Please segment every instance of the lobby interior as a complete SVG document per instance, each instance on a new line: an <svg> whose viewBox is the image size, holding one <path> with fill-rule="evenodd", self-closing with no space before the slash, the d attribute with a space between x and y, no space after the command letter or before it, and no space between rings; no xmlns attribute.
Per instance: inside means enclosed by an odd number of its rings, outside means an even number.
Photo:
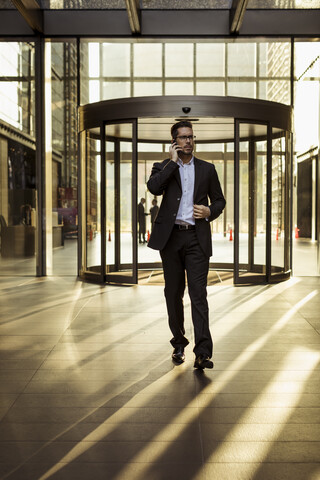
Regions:
<svg viewBox="0 0 320 480"><path fill-rule="evenodd" d="M105 1L5 0L0 8L0 464L0 478L14 480L177 480L320 480L320 121L320 2L316 0L223 0L195 1L111 0ZM102 138L86 129L86 166L83 171L78 109L84 105L133 97L158 96L172 100L178 91L179 95L233 97L282 103L293 110L292 130L279 141L270 134L257 137L255 183L248 180L249 144L224 137L196 145L199 156L216 164L228 203L224 214L213 227L213 255L207 291L214 348L214 370L194 370L193 329L188 291L184 297L186 333L190 342L183 365L173 363L159 254L133 238L137 231L134 202L145 196L147 213L153 198L144 185L154 161L166 157L169 142L124 140L124 176L113 172L113 147L102 147ZM247 282L248 267L234 273L234 256L246 254L251 242L262 269ZM137 282L109 281L118 257L137 275ZM234 182L235 155L239 155L240 221L235 231ZM274 193L272 206L268 207L267 166L269 157L280 161L269 170ZM254 192L257 231L249 228L250 192ZM115 214L117 201L126 202L131 194L131 215ZM270 281L275 268L288 279ZM128 157L136 167L136 177L127 170ZM107 160L104 181L99 174L103 158Z"/></svg>

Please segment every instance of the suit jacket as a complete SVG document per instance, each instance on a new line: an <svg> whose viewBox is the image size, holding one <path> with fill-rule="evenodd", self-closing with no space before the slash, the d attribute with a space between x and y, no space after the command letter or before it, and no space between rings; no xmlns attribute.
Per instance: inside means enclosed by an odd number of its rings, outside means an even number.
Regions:
<svg viewBox="0 0 320 480"><path fill-rule="evenodd" d="M169 159L167 159L160 163L154 163L147 185L150 192L154 195L164 195L161 204L148 245L151 249L162 250L165 246L173 230L182 195L181 183L179 169L179 165ZM214 165L194 157L195 174L194 195L194 204L209 206L211 214L207 221L206 219L195 219L195 227L198 240L203 251L209 258L212 254L212 248L210 222L218 217L222 212L226 204L221 188L217 173Z"/></svg>

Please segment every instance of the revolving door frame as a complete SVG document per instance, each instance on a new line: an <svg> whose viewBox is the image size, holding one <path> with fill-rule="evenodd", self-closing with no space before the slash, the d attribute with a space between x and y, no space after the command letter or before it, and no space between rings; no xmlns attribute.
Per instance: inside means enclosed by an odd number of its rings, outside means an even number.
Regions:
<svg viewBox="0 0 320 480"><path fill-rule="evenodd" d="M235 190L234 201L234 258L232 263L210 263L210 268L223 269L234 269L234 284L248 284L271 283L289 278L291 271L291 263L279 272L271 272L271 215L270 211L271 187L271 171L273 128L283 131L278 136L285 136L287 149L291 132L291 119L292 111L291 107L273 102L232 97L143 97L106 101L80 107L79 112L79 139L84 131L99 127L101 144L101 221L101 266L99 273L86 270L83 253L85 244L83 237L84 228L83 223L86 202L85 198L84 159L80 159L79 178L81 207L80 224L82 234L79 239L79 276L83 279L101 283L137 283L137 269L151 267L146 263L137 264L137 222L134 197L137 201L137 169L138 163L137 146L139 141L146 141L140 139L138 133L138 120L145 118L160 118L176 117L180 119L225 117L233 119L234 131L233 143L234 147L234 186ZM267 210L265 272L261 275L252 275L248 278L239 276L242 266L239 261L239 221L237 198L239 191L239 128L241 123L257 125L264 125L267 129L267 162ZM132 136L132 159L133 163L132 182L132 232L133 238L132 275L130 280L119 272L111 277L107 275L105 256L106 252L105 203L105 124L132 123L134 132ZM289 251L287 257L291 259L292 203L289 191L292 172L292 162L291 153L286 152L286 159L285 184L285 216L290 226L289 235L286 231L286 247ZM189 115L180 113L183 105L191 105ZM161 266L161 262L152 264L153 269ZM219 139L220 142L231 142L232 140ZM155 110L160 113L155 117Z"/></svg>

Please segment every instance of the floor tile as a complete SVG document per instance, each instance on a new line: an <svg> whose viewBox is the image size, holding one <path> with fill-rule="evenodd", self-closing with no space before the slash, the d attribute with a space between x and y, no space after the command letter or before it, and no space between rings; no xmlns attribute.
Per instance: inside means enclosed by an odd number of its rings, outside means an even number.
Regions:
<svg viewBox="0 0 320 480"><path fill-rule="evenodd" d="M206 480L217 478L221 480L248 480L318 480L320 471L320 463L265 463L248 463L244 464L234 463L206 464L202 473Z"/></svg>
<svg viewBox="0 0 320 480"><path fill-rule="evenodd" d="M192 464L188 462L165 464L153 463L149 462L145 463L141 462L137 463L130 462L126 463L113 463L109 464L96 462L84 463L71 462L69 463L57 463L53 466L49 463L30 463L20 467L4 466L2 470L8 472L15 468L15 472L6 478L13 480L32 480L39 478L43 475L50 474L50 479L57 480L90 480L94 477L94 480L120 480L126 478L133 480L143 480L147 478L149 480L175 480L180 477L186 480L203 480L202 474L198 475L201 470L201 463Z"/></svg>
<svg viewBox="0 0 320 480"><path fill-rule="evenodd" d="M223 442L207 441L204 445L204 455L206 463L237 463L242 462L244 463L261 462L265 461L270 463L274 462L295 463L313 463L319 461L319 452L320 442L270 442L266 441L260 442L256 441L242 442L225 441Z"/></svg>

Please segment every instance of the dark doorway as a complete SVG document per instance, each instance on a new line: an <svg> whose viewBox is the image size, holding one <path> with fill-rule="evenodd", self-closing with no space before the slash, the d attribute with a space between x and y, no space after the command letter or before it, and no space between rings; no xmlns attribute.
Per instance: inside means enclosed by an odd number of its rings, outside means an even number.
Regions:
<svg viewBox="0 0 320 480"><path fill-rule="evenodd" d="M297 178L297 225L299 233L299 237L307 238L311 238L312 234L312 159L308 158L302 162L298 163Z"/></svg>

